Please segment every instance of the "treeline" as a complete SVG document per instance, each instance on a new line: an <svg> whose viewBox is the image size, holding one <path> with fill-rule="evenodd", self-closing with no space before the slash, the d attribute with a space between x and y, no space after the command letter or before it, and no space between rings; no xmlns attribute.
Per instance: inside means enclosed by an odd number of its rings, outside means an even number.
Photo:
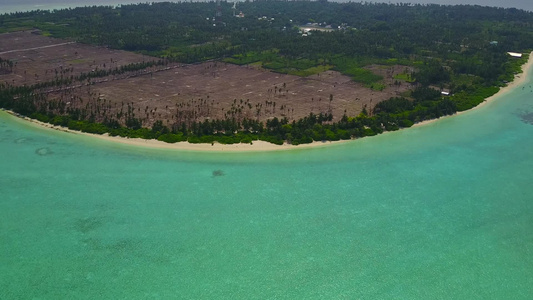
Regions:
<svg viewBox="0 0 533 300"><path fill-rule="evenodd" d="M108 133L112 136L118 136L132 138L155 139L169 143L185 141L192 143L212 143L216 142L224 144L245 143L251 143L255 140L261 140L280 145L286 142L293 145L309 143L316 141L329 141L346 140L379 134L385 131L392 131L411 126L417 122L452 114L456 112L456 108L451 100L439 101L435 98L431 101L425 100L416 101L415 105L405 98L392 98L379 104L370 116L366 110L357 117L349 117L345 115L337 122L332 122L333 116L329 114L310 114L304 118L290 122L287 118L279 119L275 117L264 122L245 118L239 122L234 118L222 120L206 120L202 122L193 122L188 126L184 123L176 123L169 127L164 125L162 121L156 121L152 128L143 128L134 120L125 126L112 119L102 123L76 119L71 116L57 116L34 112L28 116L43 122L66 127L70 129L90 133L101 134Z"/></svg>
<svg viewBox="0 0 533 300"><path fill-rule="evenodd" d="M69 88L71 84L80 83L85 83L90 84L91 79L128 74L135 75L137 71L142 73L148 68L160 66L165 66L169 64L169 61L165 59L161 59L157 60L153 60L144 62L132 63L118 67L105 69L98 69L98 67L88 73L82 72L76 75L69 73L71 69L62 69L61 72L56 72L53 80L39 82L24 88L38 93L43 91L43 89L56 87L59 88ZM6 82L7 83L0 83L0 90L8 90L9 94L11 89L17 91L19 87L14 86ZM13 63L11 61L9 65L12 68ZM0 63L0 70L1 68L1 61Z"/></svg>
<svg viewBox="0 0 533 300"><path fill-rule="evenodd" d="M453 101L447 99L441 100L439 92L429 88L419 88L413 92L414 101L403 98L394 98L381 102L370 112L365 108L361 114L355 117L343 116L338 122L334 122L331 114L310 114L302 119L290 121L286 118L279 119L275 117L264 122L247 118L238 119L231 117L221 120L205 120L201 122L176 122L167 127L162 121L156 121L151 128L142 127L142 121L135 117L134 108L128 104L126 110L121 117L109 115L101 122L97 122L94 115L81 115L79 110L70 110L60 103L44 101L45 105L41 105L44 99L42 94L34 94L29 87L6 87L0 84L0 106L40 121L84 132L98 134L108 133L112 136L118 136L132 138L155 139L170 143L185 141L193 143L212 143L216 142L224 144L243 143L251 143L255 140L261 140L280 145L285 142L295 145L309 143L316 141L329 141L344 140L376 135L386 131L392 131L411 126L417 122L455 113L457 109Z"/></svg>
<svg viewBox="0 0 533 300"><path fill-rule="evenodd" d="M330 65L346 75L352 76L362 72L361 68L370 63L389 63L393 60L421 68L416 79L423 84L445 84L453 86L453 73L479 76L485 85L495 85L507 73L502 67L506 59L505 52L533 49L533 13L520 10L461 5L457 6L392 4L374 3L338 3L299 1L256 1L238 3L236 12L244 11L245 18L233 18L232 3L222 2L222 18L214 18L216 2L149 3L114 7L90 7L0 15L0 31L24 28L38 28L54 37L75 39L81 42L138 52L179 62L190 63L213 59L236 58L230 62L243 62L242 57L248 57L247 63L262 61L264 66L278 72L300 75L312 74L321 69L309 70L320 65ZM330 32L315 32L303 38L295 26L307 23L325 24L336 31ZM360 81L366 84L377 82L379 78L370 79L367 73ZM359 69L345 68L342 61L348 59ZM266 52L270 55L248 55Z"/></svg>
<svg viewBox="0 0 533 300"><path fill-rule="evenodd" d="M14 64L15 66L14 62L8 59L2 59L0 56L0 74L7 73L11 73L13 70Z"/></svg>
<svg viewBox="0 0 533 300"><path fill-rule="evenodd" d="M200 61L209 57L220 57L270 49L274 46L284 55L295 58L304 57L312 60L326 55L367 56L383 58L407 58L412 55L431 56L456 55L466 49L473 51L487 48L490 41L498 41L498 47L503 51L533 48L532 34L533 14L522 10L471 6L416 5L371 3L337 3L301 1L255 1L238 3L236 12L243 11L245 18L233 18L232 2L222 2L223 17L213 20L216 9L215 2L150 3L115 7L91 7L0 15L0 26L5 30L30 26L39 28L55 37L74 38L78 41L132 51L144 51L158 56L167 55L186 56L189 61ZM330 33L315 33L303 39L294 27L307 23L320 23L340 30Z"/></svg>

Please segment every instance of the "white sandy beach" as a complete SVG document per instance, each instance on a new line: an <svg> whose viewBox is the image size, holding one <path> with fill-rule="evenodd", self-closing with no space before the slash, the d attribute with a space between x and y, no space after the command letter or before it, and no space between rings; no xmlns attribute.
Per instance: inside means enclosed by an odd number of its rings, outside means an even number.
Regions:
<svg viewBox="0 0 533 300"><path fill-rule="evenodd" d="M138 138L130 138L115 136L110 136L106 134L101 135L82 132L69 129L65 127L50 124L26 117L21 117L12 111L4 110L8 113L25 121L29 124L38 127L52 130L61 131L66 133L83 135L111 142L143 147L166 149L171 149L187 151L205 151L228 152L272 151L301 149L315 147L322 147L334 144L341 143L347 141L335 141L315 142L308 144L303 144L295 146L289 144L277 145L263 141L255 141L251 144L222 144L218 143L210 144L195 144L187 142L169 143L156 140L150 140Z"/></svg>
<svg viewBox="0 0 533 300"><path fill-rule="evenodd" d="M294 146L289 144L277 145L262 141L255 141L251 144L235 144L227 145L216 143L212 144L194 144L187 142L180 142L172 144L156 140L149 140L137 138L112 137L107 134L102 135L79 132L63 127L41 122L27 117L21 118L37 126L69 133L89 136L107 141L136 146L163 149L172 149L186 151L205 151L228 152L259 152L268 151L291 150L329 146L329 145L352 141L354 140L316 142ZM533 51L529 57L527 63L522 66L522 73L516 74L513 81L506 86L500 89L498 93L488 98L476 107L466 111L460 112L451 116L420 122L413 125L413 127L417 127L429 124L434 123L444 118L449 118L483 107L506 94L514 88L524 82L528 76L529 71L533 65ZM11 114L16 115L12 111L6 111Z"/></svg>

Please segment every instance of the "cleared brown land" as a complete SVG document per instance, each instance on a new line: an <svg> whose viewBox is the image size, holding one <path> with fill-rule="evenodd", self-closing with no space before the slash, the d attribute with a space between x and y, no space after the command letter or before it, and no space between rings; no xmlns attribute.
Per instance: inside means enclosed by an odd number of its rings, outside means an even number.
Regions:
<svg viewBox="0 0 533 300"><path fill-rule="evenodd" d="M30 85L35 83L53 80L57 73L60 77L62 70L64 77L86 73L96 69L109 69L137 62L155 60L153 58L129 52L82 44L64 40L47 37L26 31L3 34L0 34L0 58L10 60L17 64L12 73L0 76L0 82L7 82L17 85Z"/></svg>
<svg viewBox="0 0 533 300"><path fill-rule="evenodd" d="M124 75L92 79L90 85L77 83L73 88L48 93L48 97L62 102L71 108L83 108L100 116L104 110L106 116L116 117L118 112L127 110L128 105L145 126L151 126L155 120L162 120L167 126L178 122L202 121L206 119L222 119L229 116L239 119L245 117L263 121L273 117L286 117L290 120L298 119L313 113L332 113L336 121L345 113L350 117L359 114L364 106L371 108L377 103L410 89L410 84L394 85L393 75L404 72L406 66L371 66L372 71L384 76L387 87L382 91L374 91L335 71L328 71L304 78L295 76L275 73L253 67L232 65L220 62L208 62L194 65L173 64L151 68L143 72L132 72ZM72 70L65 77L96 69L111 69L134 62L153 59L134 53L67 42L25 32L0 35L0 57L18 62L13 74L0 75L1 82L12 82L19 85L54 79L55 71L61 72L61 68Z"/></svg>

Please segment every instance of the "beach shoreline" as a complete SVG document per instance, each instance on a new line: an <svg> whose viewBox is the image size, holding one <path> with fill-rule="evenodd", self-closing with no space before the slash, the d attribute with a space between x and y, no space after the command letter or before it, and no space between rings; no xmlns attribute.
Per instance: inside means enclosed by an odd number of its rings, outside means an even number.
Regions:
<svg viewBox="0 0 533 300"><path fill-rule="evenodd" d="M492 103L499 98L505 95L521 84L527 79L529 75L529 71L533 65L533 52L531 52L526 63L521 66L521 72L515 75L513 81L504 87L500 88L497 93L487 98L482 102L476 106L470 109L463 111L457 112L454 114L435 119L427 120L417 123L416 123L411 127L418 127L434 123L445 118L450 118L464 114L478 109L486 106Z"/></svg>
<svg viewBox="0 0 533 300"><path fill-rule="evenodd" d="M212 144L195 144L187 142L169 143L152 139L131 138L115 136L110 136L106 134L101 135L72 130L64 127L42 122L25 116L22 116L12 111L1 109L14 116L38 127L97 138L101 140L122 144L148 148L167 149L183 151L234 152L264 152L288 150L295 150L331 146L329 145L344 143L353 141L357 139L335 141L313 142L309 144L292 145L285 143L282 145L278 145L263 141L257 140L249 144L240 143L238 144L221 144L216 142ZM501 88L497 93L492 96L487 98L474 108L451 115L435 119L423 121L415 124L411 127L418 127L433 124L438 121L460 115L483 107L503 96L525 81L529 74L529 70L533 65L533 52L531 52L527 62L522 65L521 73L516 74L513 81L506 86Z"/></svg>
<svg viewBox="0 0 533 300"><path fill-rule="evenodd" d="M21 115L9 110L1 109L3 111L27 124L37 128L60 131L67 133L85 136L115 143L135 146L149 148L178 150L183 151L243 152L265 152L287 150L295 150L300 149L322 147L345 142L353 140L313 142L309 144L292 145L290 144L277 145L265 141L255 140L250 144L238 143L240 144L221 144L216 142L212 144L202 143L198 144L186 142L168 143L153 139L132 138L116 136L110 136L106 133L101 135L73 130L68 128L47 123Z"/></svg>

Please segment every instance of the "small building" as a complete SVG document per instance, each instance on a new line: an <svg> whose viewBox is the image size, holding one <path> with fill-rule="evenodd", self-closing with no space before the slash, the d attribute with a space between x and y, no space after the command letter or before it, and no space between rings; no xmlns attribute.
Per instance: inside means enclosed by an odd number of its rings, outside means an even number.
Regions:
<svg viewBox="0 0 533 300"><path fill-rule="evenodd" d="M498 45L498 41L491 41L489 44L493 46L497 46Z"/></svg>

